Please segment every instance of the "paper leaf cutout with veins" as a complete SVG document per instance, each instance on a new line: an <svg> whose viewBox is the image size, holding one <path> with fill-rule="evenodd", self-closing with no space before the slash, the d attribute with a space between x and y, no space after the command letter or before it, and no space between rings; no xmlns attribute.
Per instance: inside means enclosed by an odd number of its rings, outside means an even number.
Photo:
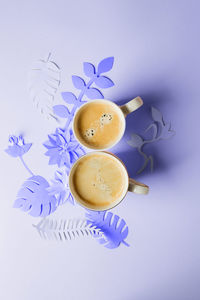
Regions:
<svg viewBox="0 0 200 300"><path fill-rule="evenodd" d="M109 57L104 59L99 63L98 68L98 74L104 73L110 71L112 69L114 61L114 57Z"/></svg>
<svg viewBox="0 0 200 300"><path fill-rule="evenodd" d="M72 77L72 81L75 88L79 89L83 89L85 86L85 82L81 77L73 75Z"/></svg>
<svg viewBox="0 0 200 300"><path fill-rule="evenodd" d="M128 141L127 142L129 145L135 148L141 147L142 146L144 141L143 140L139 135L133 133L132 135L131 133L131 139Z"/></svg>
<svg viewBox="0 0 200 300"><path fill-rule="evenodd" d="M100 77L96 77L94 80L95 84L100 88L108 88L114 86L114 84L112 80L105 76L98 76Z"/></svg>
<svg viewBox="0 0 200 300"><path fill-rule="evenodd" d="M99 229L95 226L91 224L87 224L87 220L60 220L60 221L48 219L42 219L37 225L33 225L37 230L41 237L41 238L45 239L61 241L70 241L75 239L76 238L92 236L94 235L101 236L101 230Z"/></svg>
<svg viewBox="0 0 200 300"><path fill-rule="evenodd" d="M42 114L46 116L47 118L52 117L55 119L57 119L53 113L52 106L54 101L55 95L59 87L60 83L60 69L58 65L54 61L50 59L51 57L51 53L49 53L46 59L39 59L35 64L31 71L29 83L29 90L31 99L33 100L36 106Z"/></svg>
<svg viewBox="0 0 200 300"><path fill-rule="evenodd" d="M83 69L86 76L92 78L95 74L95 67L92 63L84 62L83 65Z"/></svg>
<svg viewBox="0 0 200 300"><path fill-rule="evenodd" d="M69 111L67 107L63 105L57 105L53 107L53 110L54 114L62 118L68 118L69 114Z"/></svg>
<svg viewBox="0 0 200 300"><path fill-rule="evenodd" d="M98 89L94 88L90 88L86 89L85 93L86 95L89 99L103 99L104 97L100 91Z"/></svg>
<svg viewBox="0 0 200 300"><path fill-rule="evenodd" d="M12 135L9 138L9 145L7 149L4 151L8 154L13 157L20 157L24 155L24 154L28 152L32 145L32 143L30 143L26 144L23 137L20 135L19 137Z"/></svg>
<svg viewBox="0 0 200 300"><path fill-rule="evenodd" d="M86 217L88 221L88 223L92 224L98 228L103 232L103 236L99 239L97 239L99 243L105 246L106 247L111 249L119 247L120 244L123 243L127 246L129 246L125 241L126 236L127 238L128 232L128 227L125 222L124 219L120 219L120 217L110 212L104 211L100 212L96 211L87 210Z"/></svg>
<svg viewBox="0 0 200 300"><path fill-rule="evenodd" d="M27 179L23 184L17 195L17 198L14 203L14 207L16 208L20 208L22 211L27 212L32 216L35 217L43 217L47 216L55 211L57 207L57 201L55 197L56 196L50 196L48 193L47 188L49 187L49 183L46 180L46 179L41 176L37 175L37 176L34 175Z"/></svg>
<svg viewBox="0 0 200 300"><path fill-rule="evenodd" d="M50 187L47 188L49 195L53 195L56 197L58 206L59 205L64 204L67 202L72 203L70 204L74 205L74 200L72 195L70 191L68 180L68 175L66 171L67 170L59 170L55 172L55 179L52 180L51 183Z"/></svg>

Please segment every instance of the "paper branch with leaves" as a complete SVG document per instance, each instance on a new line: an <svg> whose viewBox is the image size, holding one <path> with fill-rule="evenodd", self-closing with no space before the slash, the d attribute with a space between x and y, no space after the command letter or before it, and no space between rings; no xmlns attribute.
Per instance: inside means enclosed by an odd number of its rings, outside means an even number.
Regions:
<svg viewBox="0 0 200 300"><path fill-rule="evenodd" d="M148 164L149 162L150 164L150 168L151 172L153 171L154 163L152 155L147 155L143 150L145 145L161 140L166 140L170 138L175 135L175 131L171 129L171 123L169 123L165 122L162 114L159 110L154 107L151 107L151 114L153 121L147 128L144 132L150 131L148 130L153 129L152 138L148 140L142 139L144 138L139 135L134 133L132 133L130 138L127 142L130 146L137 149L140 155L144 157L144 161L143 166L137 171L137 175L144 171Z"/></svg>

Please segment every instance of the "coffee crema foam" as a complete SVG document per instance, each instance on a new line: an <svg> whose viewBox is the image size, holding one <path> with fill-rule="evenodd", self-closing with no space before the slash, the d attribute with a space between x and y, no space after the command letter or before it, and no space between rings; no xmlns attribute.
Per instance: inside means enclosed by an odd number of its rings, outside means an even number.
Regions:
<svg viewBox="0 0 200 300"><path fill-rule="evenodd" d="M81 159L74 171L72 179L74 189L79 198L88 206L88 205L93 208L100 208L102 209L111 206L113 202L116 202L123 197L127 189L126 184L127 176L125 173L124 167L113 157L104 153L99 153L97 154L89 155L81 158Z"/></svg>
<svg viewBox="0 0 200 300"><path fill-rule="evenodd" d="M112 104L99 101L100 102L89 103L82 108L79 113L77 122L76 127L76 134L78 135L79 139L83 141L86 145L100 149L107 148L115 143L118 139L123 129L122 121L118 111Z"/></svg>

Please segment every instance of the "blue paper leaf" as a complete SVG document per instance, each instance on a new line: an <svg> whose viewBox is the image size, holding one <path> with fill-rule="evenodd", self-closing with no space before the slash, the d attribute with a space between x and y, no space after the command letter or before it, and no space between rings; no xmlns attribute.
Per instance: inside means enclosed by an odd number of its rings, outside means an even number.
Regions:
<svg viewBox="0 0 200 300"><path fill-rule="evenodd" d="M36 176L34 175L26 180L23 184L17 195L17 199L15 200L14 205L15 208L19 208L23 211L28 212L31 216L36 217L44 217L55 211L57 207L57 201L55 197L56 196L50 196L48 193L47 188L49 187L49 183L46 180L46 179L38 175Z"/></svg>
<svg viewBox="0 0 200 300"><path fill-rule="evenodd" d="M143 144L144 141L143 140L139 135L133 133L132 135L131 133L131 139L128 141L127 142L129 145L135 148L140 148Z"/></svg>
<svg viewBox="0 0 200 300"><path fill-rule="evenodd" d="M104 97L100 91L98 89L94 88L88 88L85 92L86 96L90 99L103 99Z"/></svg>
<svg viewBox="0 0 200 300"><path fill-rule="evenodd" d="M113 214L114 213L103 211L104 212L93 211L87 210L86 216L89 223L93 224L103 232L104 237L102 237L97 239L99 243L104 245L106 247L111 249L119 247L120 244L123 243L128 246L130 246L124 241L128 234L128 226L127 226L125 221L118 216Z"/></svg>
<svg viewBox="0 0 200 300"><path fill-rule="evenodd" d="M109 57L104 59L99 63L98 68L98 74L104 73L110 71L112 69L114 61L114 57Z"/></svg>
<svg viewBox="0 0 200 300"><path fill-rule="evenodd" d="M63 118L67 118L69 115L69 111L67 107L63 105L55 105L57 106L53 106L53 110L54 114L55 114L60 117Z"/></svg>
<svg viewBox="0 0 200 300"><path fill-rule="evenodd" d="M73 75L75 76L72 76L72 81L75 88L79 89L83 89L85 86L85 82L81 77L77 76Z"/></svg>
<svg viewBox="0 0 200 300"><path fill-rule="evenodd" d="M114 84L112 80L107 77L103 76L98 76L100 77L96 77L94 80L95 83L98 87L103 88L108 88L114 86Z"/></svg>
<svg viewBox="0 0 200 300"><path fill-rule="evenodd" d="M83 65L83 67L85 75L91 78L95 75L95 66L93 64L86 62L84 62Z"/></svg>
<svg viewBox="0 0 200 300"><path fill-rule="evenodd" d="M163 124L163 117L160 111L157 109L153 107L151 109L152 117L154 121L159 122Z"/></svg>
<svg viewBox="0 0 200 300"><path fill-rule="evenodd" d="M73 104L77 101L77 99L75 95L73 93L69 92L62 92L61 94L63 99L66 103Z"/></svg>

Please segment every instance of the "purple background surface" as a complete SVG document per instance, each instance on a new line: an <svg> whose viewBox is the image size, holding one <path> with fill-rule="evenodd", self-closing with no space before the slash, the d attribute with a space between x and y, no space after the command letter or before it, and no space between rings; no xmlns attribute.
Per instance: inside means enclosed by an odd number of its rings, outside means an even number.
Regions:
<svg viewBox="0 0 200 300"><path fill-rule="evenodd" d="M199 192L199 171L200 85L199 81L200 65L200 36L199 1L92 1L1 1L0 18L1 54L1 119L0 161L1 169L0 250L0 298L7 300L45 300L63 299L78 300L102 299L117 300L200 300L200 250L199 235L200 215ZM34 145L25 159L33 171L49 179L53 177L54 169L47 166L48 160L44 155L43 143L48 133L54 131L56 124L52 121L46 121L37 111L28 99L27 82L27 75L32 63L50 51L54 60L62 67L61 87L56 97L56 103L62 103L60 91L68 90L73 91L70 75L75 74L82 74L82 61L90 61L96 64L104 57L115 56L115 63L110 75L116 86L104 92L105 97L121 104L140 94L145 103L144 107L127 118L127 130L123 141L113 149L125 162L132 177L142 162L137 152L126 144L129 132L142 133L151 120L149 109L151 104L161 110L166 120L172 122L172 126L176 131L176 137L150 145L145 149L155 157L155 170L152 174L147 170L136 178L150 185L151 191L148 196L133 196L129 193L123 203L113 210L126 220L130 230L127 241L132 245L129 249L123 245L112 252L92 240L79 240L66 244L60 244L53 242L43 242L31 226L35 221L31 217L11 208L20 184L28 177L17 159L10 158L2 150L6 148L8 134L24 133L27 141ZM54 215L58 218L78 217L83 215L83 210L66 205Z"/></svg>

